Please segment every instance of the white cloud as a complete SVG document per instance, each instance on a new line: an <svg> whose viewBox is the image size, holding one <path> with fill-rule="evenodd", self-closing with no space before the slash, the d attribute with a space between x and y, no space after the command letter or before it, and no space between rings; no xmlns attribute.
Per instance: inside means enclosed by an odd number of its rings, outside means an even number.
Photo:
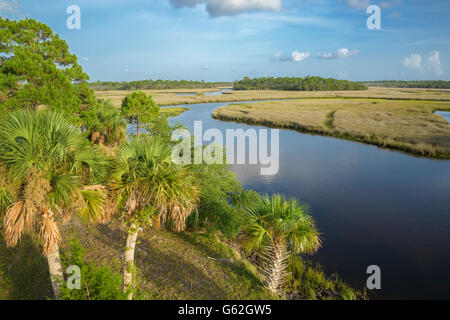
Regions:
<svg viewBox="0 0 450 320"><path fill-rule="evenodd" d="M279 62L291 61L292 62L300 62L305 60L310 57L310 53L308 52L300 52L296 50L297 51L293 51L290 55L285 55L284 53L280 51L275 53L271 58L272 61Z"/></svg>
<svg viewBox="0 0 450 320"><path fill-rule="evenodd" d="M436 50L429 53L429 56L425 62L426 63L422 63L423 59L421 54L412 54L402 60L402 64L406 67L412 69L424 72L425 71L429 71L433 72L437 76L441 76L443 73L440 56L440 52Z"/></svg>
<svg viewBox="0 0 450 320"><path fill-rule="evenodd" d="M17 0L7 1L0 0L0 12L4 12L8 13L15 14L19 12L20 5L18 1Z"/></svg>
<svg viewBox="0 0 450 320"><path fill-rule="evenodd" d="M404 0L392 0L388 1L381 1L380 3L380 7L383 9L389 8L394 6L401 5L403 1Z"/></svg>
<svg viewBox="0 0 450 320"><path fill-rule="evenodd" d="M301 52L296 50L289 55L284 54L281 50L272 55L271 60L275 62L291 61L292 62L299 62L303 61L307 59L311 56L310 52ZM342 48L333 53L319 54L313 55L321 59L345 59L355 55L359 54L359 50L350 50L346 48Z"/></svg>
<svg viewBox="0 0 450 320"><path fill-rule="evenodd" d="M328 53L317 56L321 59L345 59L351 57L351 56L359 54L359 50L350 50L346 48L340 48L334 53Z"/></svg>
<svg viewBox="0 0 450 320"><path fill-rule="evenodd" d="M211 17L226 16L239 14L244 12L257 11L277 11L281 10L282 4L282 0L170 0L171 4L178 8L183 7L194 7L200 4L206 4L206 9Z"/></svg>
<svg viewBox="0 0 450 320"><path fill-rule="evenodd" d="M411 55L403 59L402 62L405 67L413 69L421 69L422 67L421 62L422 64L422 56L419 54L411 54Z"/></svg>
<svg viewBox="0 0 450 320"><path fill-rule="evenodd" d="M89 59L87 57L83 57L81 60L85 62L87 62Z"/></svg>
<svg viewBox="0 0 450 320"><path fill-rule="evenodd" d="M273 55L271 59L276 62L282 61L283 59L283 55L282 51L279 51L274 54Z"/></svg>
<svg viewBox="0 0 450 320"><path fill-rule="evenodd" d="M337 58L342 59L344 59L352 56L355 55L359 54L359 52L358 50L354 50L350 51L349 49L345 48L341 48L339 49L338 49L336 54Z"/></svg>
<svg viewBox="0 0 450 320"><path fill-rule="evenodd" d="M441 67L440 52L438 51L434 51L430 53L430 55L427 60L427 68L431 69L436 75L437 76L439 76L443 74L442 65Z"/></svg>
<svg viewBox="0 0 450 320"><path fill-rule="evenodd" d="M352 7L356 9L367 9L370 4L370 0L347 0L347 4Z"/></svg>
<svg viewBox="0 0 450 320"><path fill-rule="evenodd" d="M372 1L368 0L347 0L347 4L355 9L361 10L366 9L368 8ZM390 0L388 1L382 1L378 4L382 9L386 9L391 7L396 6L401 4L403 0Z"/></svg>
<svg viewBox="0 0 450 320"><path fill-rule="evenodd" d="M291 55L291 61L296 62L300 62L306 60L310 55L310 53L308 52L304 52L294 51Z"/></svg>

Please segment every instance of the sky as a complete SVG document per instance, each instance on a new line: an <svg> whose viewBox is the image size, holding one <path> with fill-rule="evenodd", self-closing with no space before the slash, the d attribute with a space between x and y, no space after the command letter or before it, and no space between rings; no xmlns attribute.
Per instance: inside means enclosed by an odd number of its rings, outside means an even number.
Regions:
<svg viewBox="0 0 450 320"><path fill-rule="evenodd" d="M0 16L12 19L32 18L46 23L68 43L71 51L77 55L80 63L92 81L125 81L151 79L182 80L233 81L245 77L279 76L302 77L308 75L353 80L450 80L450 1L446 0L246 0L8 0L0 0ZM371 15L366 12L370 4L380 7L381 29L368 29L367 21ZM74 12L66 10L72 5L80 7L80 29L69 29L66 24Z"/></svg>

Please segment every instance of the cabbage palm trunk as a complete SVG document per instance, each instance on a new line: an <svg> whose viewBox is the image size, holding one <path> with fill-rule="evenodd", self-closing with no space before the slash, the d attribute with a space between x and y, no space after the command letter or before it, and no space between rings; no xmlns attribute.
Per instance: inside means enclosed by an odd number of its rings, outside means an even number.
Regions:
<svg viewBox="0 0 450 320"><path fill-rule="evenodd" d="M60 257L59 248L56 244L53 252L47 255L48 264L49 268L51 282L54 295L57 300L59 300L61 296L61 286L64 281L64 277L63 270Z"/></svg>
<svg viewBox="0 0 450 320"><path fill-rule="evenodd" d="M265 274L265 283L269 290L279 295L283 294L282 293L282 288L286 274L287 265L288 253L286 249L286 245L282 239L274 239L273 243L269 247L267 251L267 266Z"/></svg>
<svg viewBox="0 0 450 320"><path fill-rule="evenodd" d="M136 243L138 235L140 229L133 223L130 230L127 235L126 245L124 257L124 261L125 265L124 270L124 292L128 292L128 300L133 300L133 275L135 272L135 264L134 260Z"/></svg>

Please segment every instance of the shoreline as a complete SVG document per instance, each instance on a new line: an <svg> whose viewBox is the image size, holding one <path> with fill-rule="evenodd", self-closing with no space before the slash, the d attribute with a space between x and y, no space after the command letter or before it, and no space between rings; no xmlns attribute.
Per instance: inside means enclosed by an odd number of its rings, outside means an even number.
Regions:
<svg viewBox="0 0 450 320"><path fill-rule="evenodd" d="M226 106L215 109L212 113L212 117L217 120L263 126L270 128L274 128L292 130L302 133L329 137L371 145L388 150L400 152L420 158L425 158L444 161L450 159L450 151L442 146L421 143L413 143L399 140L397 136L388 137L384 137L374 134L365 134L339 130L334 127L334 116L337 111L343 110L341 109L328 111L322 127L317 125L304 124L294 120L273 119L269 119L263 116L259 118L252 117L252 108L259 104L248 104L239 109L240 105L233 104ZM433 113L437 111L445 111L445 107L441 109L432 111ZM232 105L236 110L229 110ZM373 101L378 99L369 99Z"/></svg>
<svg viewBox="0 0 450 320"><path fill-rule="evenodd" d="M220 95L197 95L183 96L177 95L181 92L171 91L145 90L141 91L150 94L159 106L170 106L189 105L205 103L222 103L248 101L311 99L370 99L400 101L400 100L411 101L421 101L450 102L450 91L442 92L429 89L424 89L417 92L413 92L406 89L380 88L371 87L367 90L359 91L296 91L274 90L234 90L229 93ZM115 106L120 107L121 101L130 91L122 90L124 91L96 91L97 98L107 99L111 99ZM183 90L184 93L192 93L205 92L201 90L189 89L191 90Z"/></svg>

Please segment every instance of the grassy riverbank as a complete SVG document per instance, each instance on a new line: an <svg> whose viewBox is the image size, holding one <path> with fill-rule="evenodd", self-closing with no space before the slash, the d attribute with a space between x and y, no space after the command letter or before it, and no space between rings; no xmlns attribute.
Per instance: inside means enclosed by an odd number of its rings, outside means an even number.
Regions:
<svg viewBox="0 0 450 320"><path fill-rule="evenodd" d="M174 107L172 108L164 108L160 109L162 113L170 117L175 117L180 115L185 112L190 110L190 108Z"/></svg>
<svg viewBox="0 0 450 320"><path fill-rule="evenodd" d="M450 102L409 100L361 99L315 99L311 100L276 101L247 104L238 104L220 108L213 112L213 117L217 119L263 125L271 127L294 129L303 132L334 137L366 143L386 148L398 150L420 156L444 159L450 159L450 127L442 117L433 112L439 110L445 110L450 111Z"/></svg>
<svg viewBox="0 0 450 320"><path fill-rule="evenodd" d="M408 100L450 101L450 90L434 89L406 89L391 88L369 87L369 90L359 91L292 91L270 90L253 90L231 91L221 95L204 95L205 92L219 91L219 88L215 89L160 90L145 90L144 92L151 94L154 100L161 106L204 103L268 100L289 99L300 99L313 98L317 99L328 98L364 98L385 99ZM118 107L120 107L122 100L130 91L96 91L97 98L110 99ZM194 95L178 95L181 93L198 93Z"/></svg>
<svg viewBox="0 0 450 320"><path fill-rule="evenodd" d="M136 253L138 291L135 298L144 300L191 299L197 300L208 299L244 299L277 299L263 286L262 279L254 265L242 257L240 253L231 245L210 234L204 233L190 233L176 234L166 231L147 228L141 235ZM0 300L13 299L46 299L51 296L51 290L47 262L41 254L41 248L31 239L27 237L15 248L7 249L0 234ZM120 276L122 268L122 249L125 243L125 235L116 222L105 225L87 226L76 222L68 224L60 224L64 239L78 238L87 252L86 259L95 265L109 267ZM288 281L289 299L351 299L364 298L364 295L351 288L334 276L326 276L319 267L308 264L299 259L291 265L291 271L294 276ZM70 250L70 241L65 241L61 251L63 255Z"/></svg>

